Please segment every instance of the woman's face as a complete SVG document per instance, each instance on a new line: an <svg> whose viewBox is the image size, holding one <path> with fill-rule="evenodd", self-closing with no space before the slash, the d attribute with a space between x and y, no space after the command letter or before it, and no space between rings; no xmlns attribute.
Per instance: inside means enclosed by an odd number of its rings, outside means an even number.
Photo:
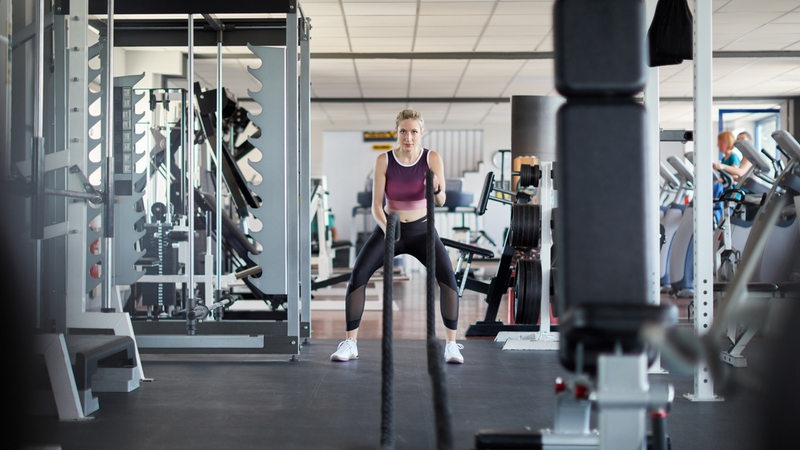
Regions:
<svg viewBox="0 0 800 450"><path fill-rule="evenodd" d="M724 139L720 137L717 142L717 146L720 152L725 153L727 153L729 149L727 147L727 141Z"/></svg>
<svg viewBox="0 0 800 450"><path fill-rule="evenodd" d="M405 119L399 122L397 132L399 147L404 150L412 150L418 146L422 135L422 129L419 123L416 119Z"/></svg>

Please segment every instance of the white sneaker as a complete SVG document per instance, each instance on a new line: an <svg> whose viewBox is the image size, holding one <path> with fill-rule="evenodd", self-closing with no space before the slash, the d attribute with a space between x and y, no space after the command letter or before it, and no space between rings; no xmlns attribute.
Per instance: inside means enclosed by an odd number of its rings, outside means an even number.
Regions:
<svg viewBox="0 0 800 450"><path fill-rule="evenodd" d="M333 353L330 357L330 361L336 361L345 362L354 359L358 359L358 351L356 342L350 339L347 339L341 342L340 342L337 348L337 351Z"/></svg>
<svg viewBox="0 0 800 450"><path fill-rule="evenodd" d="M455 342L456 341L446 342L444 356L446 363L460 364L464 364L464 359L460 351L464 346Z"/></svg>

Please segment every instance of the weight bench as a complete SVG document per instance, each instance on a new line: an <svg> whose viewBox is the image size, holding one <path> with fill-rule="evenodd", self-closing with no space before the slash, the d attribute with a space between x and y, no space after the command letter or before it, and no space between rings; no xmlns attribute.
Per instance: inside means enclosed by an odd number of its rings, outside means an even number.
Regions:
<svg viewBox="0 0 800 450"><path fill-rule="evenodd" d="M94 393L101 392L129 392L139 387L139 380L136 368L135 345L134 340L128 336L102 335L66 335L65 340L73 370L73 374L85 417L99 409L99 402Z"/></svg>
<svg viewBox="0 0 800 450"><path fill-rule="evenodd" d="M469 289L486 295L489 291L489 283L482 282L469 278L469 273L474 256L477 255L485 259L494 258L494 253L490 250L445 238L441 238L442 243L447 247L453 248L459 251L459 255L456 266L456 280L458 284L458 296L461 297L465 289Z"/></svg>
<svg viewBox="0 0 800 450"><path fill-rule="evenodd" d="M561 365L572 374L569 381L556 379L554 428L537 431L479 432L475 440L476 449L645 449L650 442L654 450L670 448L665 426L667 410L675 395L671 385L649 385L648 366L655 358L655 352L643 337L677 322L677 309L672 305L657 305L658 297L650 292L658 270L654 261L656 231L647 218L657 206L646 194L651 178L647 157L650 152L647 110L633 97L643 90L646 78L644 40L645 6L643 1L597 0L561 0L553 6L553 29L555 84L558 92L567 98L556 115L556 180L560 180L557 192L556 248L559 267L557 297L559 305L559 357ZM586 202L602 188L607 202ZM597 430L590 430L592 412L598 413ZM652 420L652 438L648 438L646 412ZM608 173L625 173L626 177L608 177ZM601 134L615 139L596 139ZM609 29L610 22L620 25Z"/></svg>

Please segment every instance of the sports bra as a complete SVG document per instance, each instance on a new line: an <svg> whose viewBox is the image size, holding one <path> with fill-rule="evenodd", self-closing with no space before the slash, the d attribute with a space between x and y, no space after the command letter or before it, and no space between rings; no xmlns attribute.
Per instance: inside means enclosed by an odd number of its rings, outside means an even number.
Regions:
<svg viewBox="0 0 800 450"><path fill-rule="evenodd" d="M425 178L429 168L428 158L430 150L423 148L417 160L409 165L402 164L396 158L393 150L387 151L387 161L385 194L387 207L391 210L398 211L406 210L425 209L427 205L425 197Z"/></svg>

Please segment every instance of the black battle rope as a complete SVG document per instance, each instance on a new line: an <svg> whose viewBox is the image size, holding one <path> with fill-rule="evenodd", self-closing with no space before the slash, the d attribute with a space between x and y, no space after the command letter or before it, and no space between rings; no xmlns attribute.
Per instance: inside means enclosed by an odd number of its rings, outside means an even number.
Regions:
<svg viewBox="0 0 800 450"><path fill-rule="evenodd" d="M394 413L394 376L392 346L392 324L393 320L392 309L392 302L393 264L395 249L395 244L398 228L398 217L396 213L391 213L388 218L386 228L384 247L383 272L382 359L382 391L381 414L381 448L387 450L395 449L395 434L396 436Z"/></svg>
<svg viewBox="0 0 800 450"><path fill-rule="evenodd" d="M444 372L442 362L442 347L435 335L435 313L434 302L435 298L436 274L434 210L434 193L433 172L429 170L426 176L427 224L426 246L427 250L426 266L427 278L427 348L428 370L432 383L437 439L437 450L453 449L452 419L449 405Z"/></svg>

